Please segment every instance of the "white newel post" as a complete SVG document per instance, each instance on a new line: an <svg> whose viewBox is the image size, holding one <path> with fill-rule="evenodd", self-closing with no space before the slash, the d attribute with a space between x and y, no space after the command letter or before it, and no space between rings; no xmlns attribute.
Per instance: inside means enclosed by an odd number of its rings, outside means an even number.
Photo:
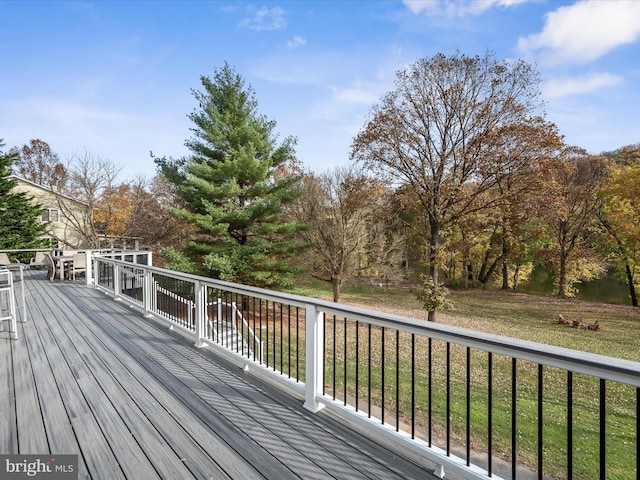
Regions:
<svg viewBox="0 0 640 480"><path fill-rule="evenodd" d="M150 317L152 313L153 309L152 301L153 295L152 289L153 281L153 275L151 271L147 269L144 269L143 298L143 303L144 313L145 317Z"/></svg>
<svg viewBox="0 0 640 480"><path fill-rule="evenodd" d="M314 413L319 411L325 406L316 400L322 394L323 388L324 367L323 363L324 353L323 336L324 324L323 315L312 305L306 305L306 367L305 400L304 407Z"/></svg>
<svg viewBox="0 0 640 480"><path fill-rule="evenodd" d="M85 261L85 266L86 270L85 275L86 285L89 286L94 284L93 277L92 266L93 268L93 256L91 250L87 250L85 253L86 256Z"/></svg>
<svg viewBox="0 0 640 480"><path fill-rule="evenodd" d="M202 285L200 281L195 281L194 285L195 291L195 311L196 309L195 328L196 341L195 346L198 348L202 348L206 344L202 341L205 335L206 300L206 285Z"/></svg>
<svg viewBox="0 0 640 480"><path fill-rule="evenodd" d="M120 285L121 287L120 270L119 265L114 263L113 265L114 281L114 299L117 301L120 295Z"/></svg>

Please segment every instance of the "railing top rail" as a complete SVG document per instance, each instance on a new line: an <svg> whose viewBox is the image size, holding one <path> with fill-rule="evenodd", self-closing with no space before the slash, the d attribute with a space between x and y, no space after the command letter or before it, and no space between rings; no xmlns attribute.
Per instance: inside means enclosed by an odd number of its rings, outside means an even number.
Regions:
<svg viewBox="0 0 640 480"><path fill-rule="evenodd" d="M177 272L157 267L136 264L136 267L176 279L196 282L243 295L252 296L303 308L312 307L320 312L372 324L376 326L394 329L447 342L570 371L640 387L640 362L632 361L534 342L448 325L345 305L340 305L333 302L223 281L206 277ZM100 257L103 261L123 265L132 265L128 262Z"/></svg>
<svg viewBox="0 0 640 480"><path fill-rule="evenodd" d="M51 251L51 248L31 248L27 249L0 249L0 253L4 253L23 252L47 252Z"/></svg>

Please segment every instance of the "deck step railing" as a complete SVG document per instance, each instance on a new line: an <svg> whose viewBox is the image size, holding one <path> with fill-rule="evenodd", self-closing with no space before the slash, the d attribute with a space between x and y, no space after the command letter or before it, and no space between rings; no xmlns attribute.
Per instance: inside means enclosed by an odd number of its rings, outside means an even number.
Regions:
<svg viewBox="0 0 640 480"><path fill-rule="evenodd" d="M96 256L94 263L95 285L150 316L163 320L192 338L197 347L210 346L241 360L244 366L267 379L274 379L304 398L304 407L316 413L326 407L366 434L382 436L395 445L431 461L440 477L448 470L465 478L496 478L639 479L640 363L576 351L277 292ZM222 331L235 328L236 335L224 336Z"/></svg>

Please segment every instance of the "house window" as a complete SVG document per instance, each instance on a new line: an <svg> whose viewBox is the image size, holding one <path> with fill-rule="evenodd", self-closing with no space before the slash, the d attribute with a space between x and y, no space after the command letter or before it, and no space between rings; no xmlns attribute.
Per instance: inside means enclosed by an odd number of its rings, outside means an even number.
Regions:
<svg viewBox="0 0 640 480"><path fill-rule="evenodd" d="M60 221L60 213L59 209L55 208L47 208L49 209L45 209L42 215L42 221L44 222L59 223Z"/></svg>

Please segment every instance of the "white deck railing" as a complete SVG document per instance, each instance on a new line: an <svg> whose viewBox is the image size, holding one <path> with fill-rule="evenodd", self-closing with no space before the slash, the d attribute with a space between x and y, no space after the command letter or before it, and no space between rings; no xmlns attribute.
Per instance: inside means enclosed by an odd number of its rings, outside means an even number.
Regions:
<svg viewBox="0 0 640 480"><path fill-rule="evenodd" d="M335 303L206 278L95 255L91 274L86 275L93 285L192 338L196 347L211 346L265 379L274 380L304 399L304 407L315 413L326 407L367 434L378 435L433 462L440 477L448 470L466 478L516 478L522 465L542 476L555 475L565 478L586 478L579 468L588 460L589 478L633 478L638 467L638 437L640 402L640 363L602 356L342 305ZM234 344L212 330L227 325L239 332ZM261 345L259 353L237 345L239 337ZM549 454L558 448L562 451L560 464ZM137 263L143 256L127 257ZM621 470L630 476L617 476Z"/></svg>

